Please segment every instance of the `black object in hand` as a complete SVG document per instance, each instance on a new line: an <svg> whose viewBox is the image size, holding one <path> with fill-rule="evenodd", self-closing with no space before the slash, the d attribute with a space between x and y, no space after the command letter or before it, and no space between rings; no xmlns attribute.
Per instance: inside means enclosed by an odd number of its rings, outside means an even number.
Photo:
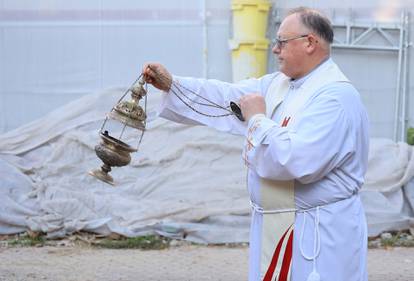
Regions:
<svg viewBox="0 0 414 281"><path fill-rule="evenodd" d="M230 102L230 107L232 111L235 115L240 121L244 122L245 120L243 116L240 108L239 105L234 102Z"/></svg>

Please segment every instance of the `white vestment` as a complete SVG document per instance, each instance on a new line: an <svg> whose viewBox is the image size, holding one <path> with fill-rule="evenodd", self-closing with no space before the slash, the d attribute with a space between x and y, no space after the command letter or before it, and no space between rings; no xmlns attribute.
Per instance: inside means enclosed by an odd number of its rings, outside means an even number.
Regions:
<svg viewBox="0 0 414 281"><path fill-rule="evenodd" d="M278 73L269 74L257 79L250 79L234 84L213 80L173 77L177 83L218 104L227 106L231 101L238 101L243 94L260 93L266 98L268 116L255 115L248 124L241 122L233 116L213 118L200 115L184 105L173 93L166 94L161 105L160 116L177 122L193 124L203 124L220 130L238 134L246 134L250 126L254 123L256 127L251 137L254 147L249 152L249 162L248 185L251 201L260 203L260 178L285 181L294 180L295 203L297 210L294 229L291 281L306 281L313 270L319 273L321 281L367 281L366 263L367 245L367 236L365 216L358 192L362 185L368 158L368 118L357 91L351 84L340 81L324 84L322 78L334 70L338 76L342 74L330 58L306 76L297 80L289 81L289 90L273 115L269 88L274 80L285 75ZM253 211L250 235L249 270L249 281L260 280L260 264L261 234L263 215ZM294 121L295 116L284 115L291 104L298 101L297 95L309 89L312 93L300 108L300 118ZM203 111L213 114L223 113L203 106ZM292 123L288 128L280 126L289 117ZM322 83L319 88L317 83Z"/></svg>

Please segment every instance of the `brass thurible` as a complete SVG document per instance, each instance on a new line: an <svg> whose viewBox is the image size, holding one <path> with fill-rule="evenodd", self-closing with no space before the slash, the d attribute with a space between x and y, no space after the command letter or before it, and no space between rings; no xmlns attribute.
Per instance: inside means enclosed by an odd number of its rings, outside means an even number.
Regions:
<svg viewBox="0 0 414 281"><path fill-rule="evenodd" d="M114 185L113 177L109 173L113 167L120 167L128 165L131 160L131 153L138 151L139 146L142 140L146 127L146 114L147 92L146 83L141 75L125 93L107 115L103 123L99 132L101 142L95 146L95 154L102 160L103 164L100 168L90 171L89 174L108 184ZM138 144L135 148L122 139L126 132L129 128L136 129L141 132L138 140ZM113 122L120 130L118 137L113 136L119 132L111 132L109 126L109 122ZM139 105L139 101L144 98L144 109ZM123 100L129 92L131 96L131 100Z"/></svg>

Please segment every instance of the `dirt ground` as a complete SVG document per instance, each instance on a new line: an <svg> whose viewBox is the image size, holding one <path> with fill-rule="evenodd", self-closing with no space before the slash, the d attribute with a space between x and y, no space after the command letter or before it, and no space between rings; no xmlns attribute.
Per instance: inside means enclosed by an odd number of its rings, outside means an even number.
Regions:
<svg viewBox="0 0 414 281"><path fill-rule="evenodd" d="M219 280L247 280L247 247L237 247L183 245L163 250L114 250L75 246L15 247L8 247L0 248L0 281L31 281L36 280L59 281L125 281L148 280L178 280L182 281ZM369 281L414 281L414 248L392 248L390 249L370 249L368 259Z"/></svg>

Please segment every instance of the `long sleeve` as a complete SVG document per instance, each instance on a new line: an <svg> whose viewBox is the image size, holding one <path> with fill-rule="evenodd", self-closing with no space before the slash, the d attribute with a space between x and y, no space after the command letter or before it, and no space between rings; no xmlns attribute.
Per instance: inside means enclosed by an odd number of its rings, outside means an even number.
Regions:
<svg viewBox="0 0 414 281"><path fill-rule="evenodd" d="M300 119L289 128L282 127L278 124L262 115L254 116L249 123L246 138L247 144L244 152L244 156L250 167L261 177L278 180L290 180L295 179L303 183L309 183L319 180L335 168L340 167L355 151L354 138L350 121L342 101L337 98L342 89L330 87L319 94L300 114Z"/></svg>
<svg viewBox="0 0 414 281"><path fill-rule="evenodd" d="M171 91L164 94L159 111L159 116L179 123L205 125L215 128L221 131L229 132L235 134L244 134L246 127L246 123L240 121L233 115L225 117L211 117L205 116L194 111L185 105L176 95L177 94L195 109L205 114L212 115L219 115L229 113L228 111L209 106L204 106L196 103L207 103L203 98L207 99L221 106L229 108L230 101L238 102L241 96L250 93L260 93L264 95L269 85L273 75L271 74L258 79L247 79L235 84L228 83L215 80L198 79L174 76L174 82ZM197 95L192 94L193 91ZM189 97L188 100L185 96Z"/></svg>

